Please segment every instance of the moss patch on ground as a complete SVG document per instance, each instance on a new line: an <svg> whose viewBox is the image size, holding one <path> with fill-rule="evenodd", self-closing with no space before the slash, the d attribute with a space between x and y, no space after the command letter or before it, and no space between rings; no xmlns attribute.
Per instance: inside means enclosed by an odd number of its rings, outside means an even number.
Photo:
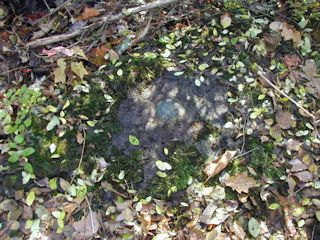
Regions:
<svg viewBox="0 0 320 240"><path fill-rule="evenodd" d="M168 150L173 154L169 154L167 162L172 166L172 170L166 172L167 176L168 177L162 178L156 175L153 180L149 188L149 194L155 198L164 199L170 197L172 193L177 192L184 190L189 186L189 182L193 179L199 179L203 180L202 170L205 158L200 154L195 147L187 145L183 143L179 143L171 149L173 150Z"/></svg>
<svg viewBox="0 0 320 240"><path fill-rule="evenodd" d="M248 166L252 167L257 173L260 176L264 175L269 178L275 180L279 179L282 175L284 170L273 165L273 161L275 160L274 155L274 147L272 143L267 143L261 144L260 140L256 138L251 138L248 142L248 150L252 150L248 164Z"/></svg>

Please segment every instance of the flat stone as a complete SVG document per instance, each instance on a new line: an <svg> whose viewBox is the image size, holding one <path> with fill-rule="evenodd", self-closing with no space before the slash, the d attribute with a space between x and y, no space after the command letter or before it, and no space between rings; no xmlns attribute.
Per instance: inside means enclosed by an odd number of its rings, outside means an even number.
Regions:
<svg viewBox="0 0 320 240"><path fill-rule="evenodd" d="M126 99L123 100L119 107L118 114L118 119L122 126L122 133L118 135L113 136L113 145L122 149L125 153L130 154L130 150L133 146L128 142L128 135L132 134L138 137L141 143L133 148L142 150L146 163L144 166L144 178L146 182L152 178L156 170L154 162L159 159L164 159L163 148L168 146L174 141L181 141L198 147L200 152L206 154L210 154L210 146L212 146L212 139L207 139L197 142L197 137L204 126L203 122L220 128L225 124L223 117L228 110L228 105L226 95L226 87L222 86L214 76L207 78L205 82L199 87L195 86L193 79L189 79L182 77L177 77L170 74L166 74L161 78L154 80L149 86L141 88L134 88L129 91Z"/></svg>

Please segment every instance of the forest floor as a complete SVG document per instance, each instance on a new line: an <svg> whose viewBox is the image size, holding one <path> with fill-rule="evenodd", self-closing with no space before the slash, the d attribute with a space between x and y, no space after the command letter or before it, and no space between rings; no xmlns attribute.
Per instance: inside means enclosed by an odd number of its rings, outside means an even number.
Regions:
<svg viewBox="0 0 320 240"><path fill-rule="evenodd" d="M320 182L319 178L320 144L320 4L313 1L309 3L271 1L267 4L262 1L180 1L170 0L150 2L138 1L70 1L3 1L0 5L0 87L0 239L151 239L156 240L183 239L320 239Z"/></svg>

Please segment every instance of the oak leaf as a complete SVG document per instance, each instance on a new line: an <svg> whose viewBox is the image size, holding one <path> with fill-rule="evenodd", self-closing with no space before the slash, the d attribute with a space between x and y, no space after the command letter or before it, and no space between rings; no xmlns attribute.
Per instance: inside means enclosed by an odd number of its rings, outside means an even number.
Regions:
<svg viewBox="0 0 320 240"><path fill-rule="evenodd" d="M255 180L251 177L247 175L249 174L246 172L241 172L243 173L233 176L232 176L224 181L225 185L230 187L234 190L236 190L239 194L243 192L246 193L248 193L250 188L252 188L256 186L257 184Z"/></svg>

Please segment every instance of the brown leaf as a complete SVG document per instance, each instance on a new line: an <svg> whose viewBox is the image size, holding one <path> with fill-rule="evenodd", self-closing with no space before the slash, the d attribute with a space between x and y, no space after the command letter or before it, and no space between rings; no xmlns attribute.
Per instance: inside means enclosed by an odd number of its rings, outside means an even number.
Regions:
<svg viewBox="0 0 320 240"><path fill-rule="evenodd" d="M270 136L274 138L277 142L279 142L283 140L282 135L282 130L278 124L276 125L271 127L269 131Z"/></svg>
<svg viewBox="0 0 320 240"><path fill-rule="evenodd" d="M92 237L95 236L98 231L100 227L98 216L96 212L90 212L92 211L88 212L87 216L78 221L73 223L73 226L76 231L76 234L75 239L87 239Z"/></svg>
<svg viewBox="0 0 320 240"><path fill-rule="evenodd" d="M286 41L290 41L291 39L294 43L299 44L301 41L301 33L298 31L291 25L284 21L282 30L281 35L284 39Z"/></svg>
<svg viewBox="0 0 320 240"><path fill-rule="evenodd" d="M300 141L292 139L291 137L287 142L286 145L287 145L287 149L291 151L299 151L300 148L302 144Z"/></svg>
<svg viewBox="0 0 320 240"><path fill-rule="evenodd" d="M81 145L83 143L84 139L84 138L81 132L79 131L77 131L76 140L77 138L77 143Z"/></svg>
<svg viewBox="0 0 320 240"><path fill-rule="evenodd" d="M292 167L291 170L293 172L297 172L302 171L308 169L308 168L303 162L298 159L294 159L288 162Z"/></svg>
<svg viewBox="0 0 320 240"><path fill-rule="evenodd" d="M289 54L285 55L282 59L287 67L291 68L292 67L298 66L301 62L301 60L298 55L294 54L295 55L287 55Z"/></svg>
<svg viewBox="0 0 320 240"><path fill-rule="evenodd" d="M224 28L228 28L231 24L232 20L229 13L226 13L222 15L220 19L220 23L223 27Z"/></svg>
<svg viewBox="0 0 320 240"><path fill-rule="evenodd" d="M313 179L313 174L308 171L301 171L303 172L298 172L293 175L295 176L302 182L311 182Z"/></svg>
<svg viewBox="0 0 320 240"><path fill-rule="evenodd" d="M279 45L281 41L281 37L280 33L276 32L272 32L274 33L264 35L263 40L265 44L267 51L271 52L275 50Z"/></svg>
<svg viewBox="0 0 320 240"><path fill-rule="evenodd" d="M77 19L77 20L82 21L80 20L85 20L90 18L95 17L101 14L99 12L97 9L89 7L86 6L83 12Z"/></svg>
<svg viewBox="0 0 320 240"><path fill-rule="evenodd" d="M246 172L242 172L242 173L235 176L229 177L231 178L226 179L224 183L228 186L237 191L239 194L243 192L248 193L249 189L256 186L257 183L256 182L252 177L248 176L248 173Z"/></svg>
<svg viewBox="0 0 320 240"><path fill-rule="evenodd" d="M296 122L293 118L292 114L289 112L285 112L281 110L278 110L276 114L276 121L279 127L281 127L283 129L288 129L295 126Z"/></svg>
<svg viewBox="0 0 320 240"><path fill-rule="evenodd" d="M307 86L307 90L317 98L320 98L320 78L318 74L317 73L317 67L315 61L311 59L307 59L305 63L305 66L302 67L302 71L303 70L305 74L301 73L301 75L309 81L306 85Z"/></svg>
<svg viewBox="0 0 320 240"><path fill-rule="evenodd" d="M244 240L246 235L246 234L241 225L236 222L234 222L232 226L232 229L237 237L239 238L237 239Z"/></svg>
<svg viewBox="0 0 320 240"><path fill-rule="evenodd" d="M231 151L227 150L224 154L218 157L211 162L207 164L204 170L204 173L207 175L208 179L215 176L216 175L222 171L229 163L235 155L237 151Z"/></svg>

